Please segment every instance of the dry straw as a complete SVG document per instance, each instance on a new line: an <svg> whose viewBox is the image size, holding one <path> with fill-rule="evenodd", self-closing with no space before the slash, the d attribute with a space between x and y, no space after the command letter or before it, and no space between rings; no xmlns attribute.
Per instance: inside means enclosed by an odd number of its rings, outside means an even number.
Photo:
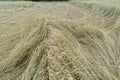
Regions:
<svg viewBox="0 0 120 80"><path fill-rule="evenodd" d="M71 3L43 3L21 2L15 2L13 3L9 2L5 3L0 1L0 6L2 6L0 10L0 80L120 80L120 26L119 9L111 7L100 5L93 4L89 3L78 3Z"/></svg>

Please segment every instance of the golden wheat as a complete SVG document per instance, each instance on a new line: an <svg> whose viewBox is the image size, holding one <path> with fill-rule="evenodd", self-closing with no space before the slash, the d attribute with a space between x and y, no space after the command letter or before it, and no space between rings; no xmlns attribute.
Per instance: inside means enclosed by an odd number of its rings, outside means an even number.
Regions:
<svg viewBox="0 0 120 80"><path fill-rule="evenodd" d="M35 2L26 2L0 2L0 80L120 80L120 41L120 12L119 8L106 5L100 5L102 4L97 5L96 3L78 2L80 3L74 2L63 2L59 3L55 2L48 3L42 2L37 3Z"/></svg>

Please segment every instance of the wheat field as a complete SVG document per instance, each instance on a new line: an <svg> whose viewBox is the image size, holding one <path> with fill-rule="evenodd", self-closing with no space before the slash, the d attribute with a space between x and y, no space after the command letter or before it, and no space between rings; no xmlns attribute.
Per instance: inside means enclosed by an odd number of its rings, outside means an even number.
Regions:
<svg viewBox="0 0 120 80"><path fill-rule="evenodd" d="M120 9L119 4L120 6L120 0L104 0L106 1L98 0L81 1L79 0L74 1L70 0L69 2L43 2L17 1L13 2L7 1L8 2L1 1L0 4L0 80L120 80Z"/></svg>

